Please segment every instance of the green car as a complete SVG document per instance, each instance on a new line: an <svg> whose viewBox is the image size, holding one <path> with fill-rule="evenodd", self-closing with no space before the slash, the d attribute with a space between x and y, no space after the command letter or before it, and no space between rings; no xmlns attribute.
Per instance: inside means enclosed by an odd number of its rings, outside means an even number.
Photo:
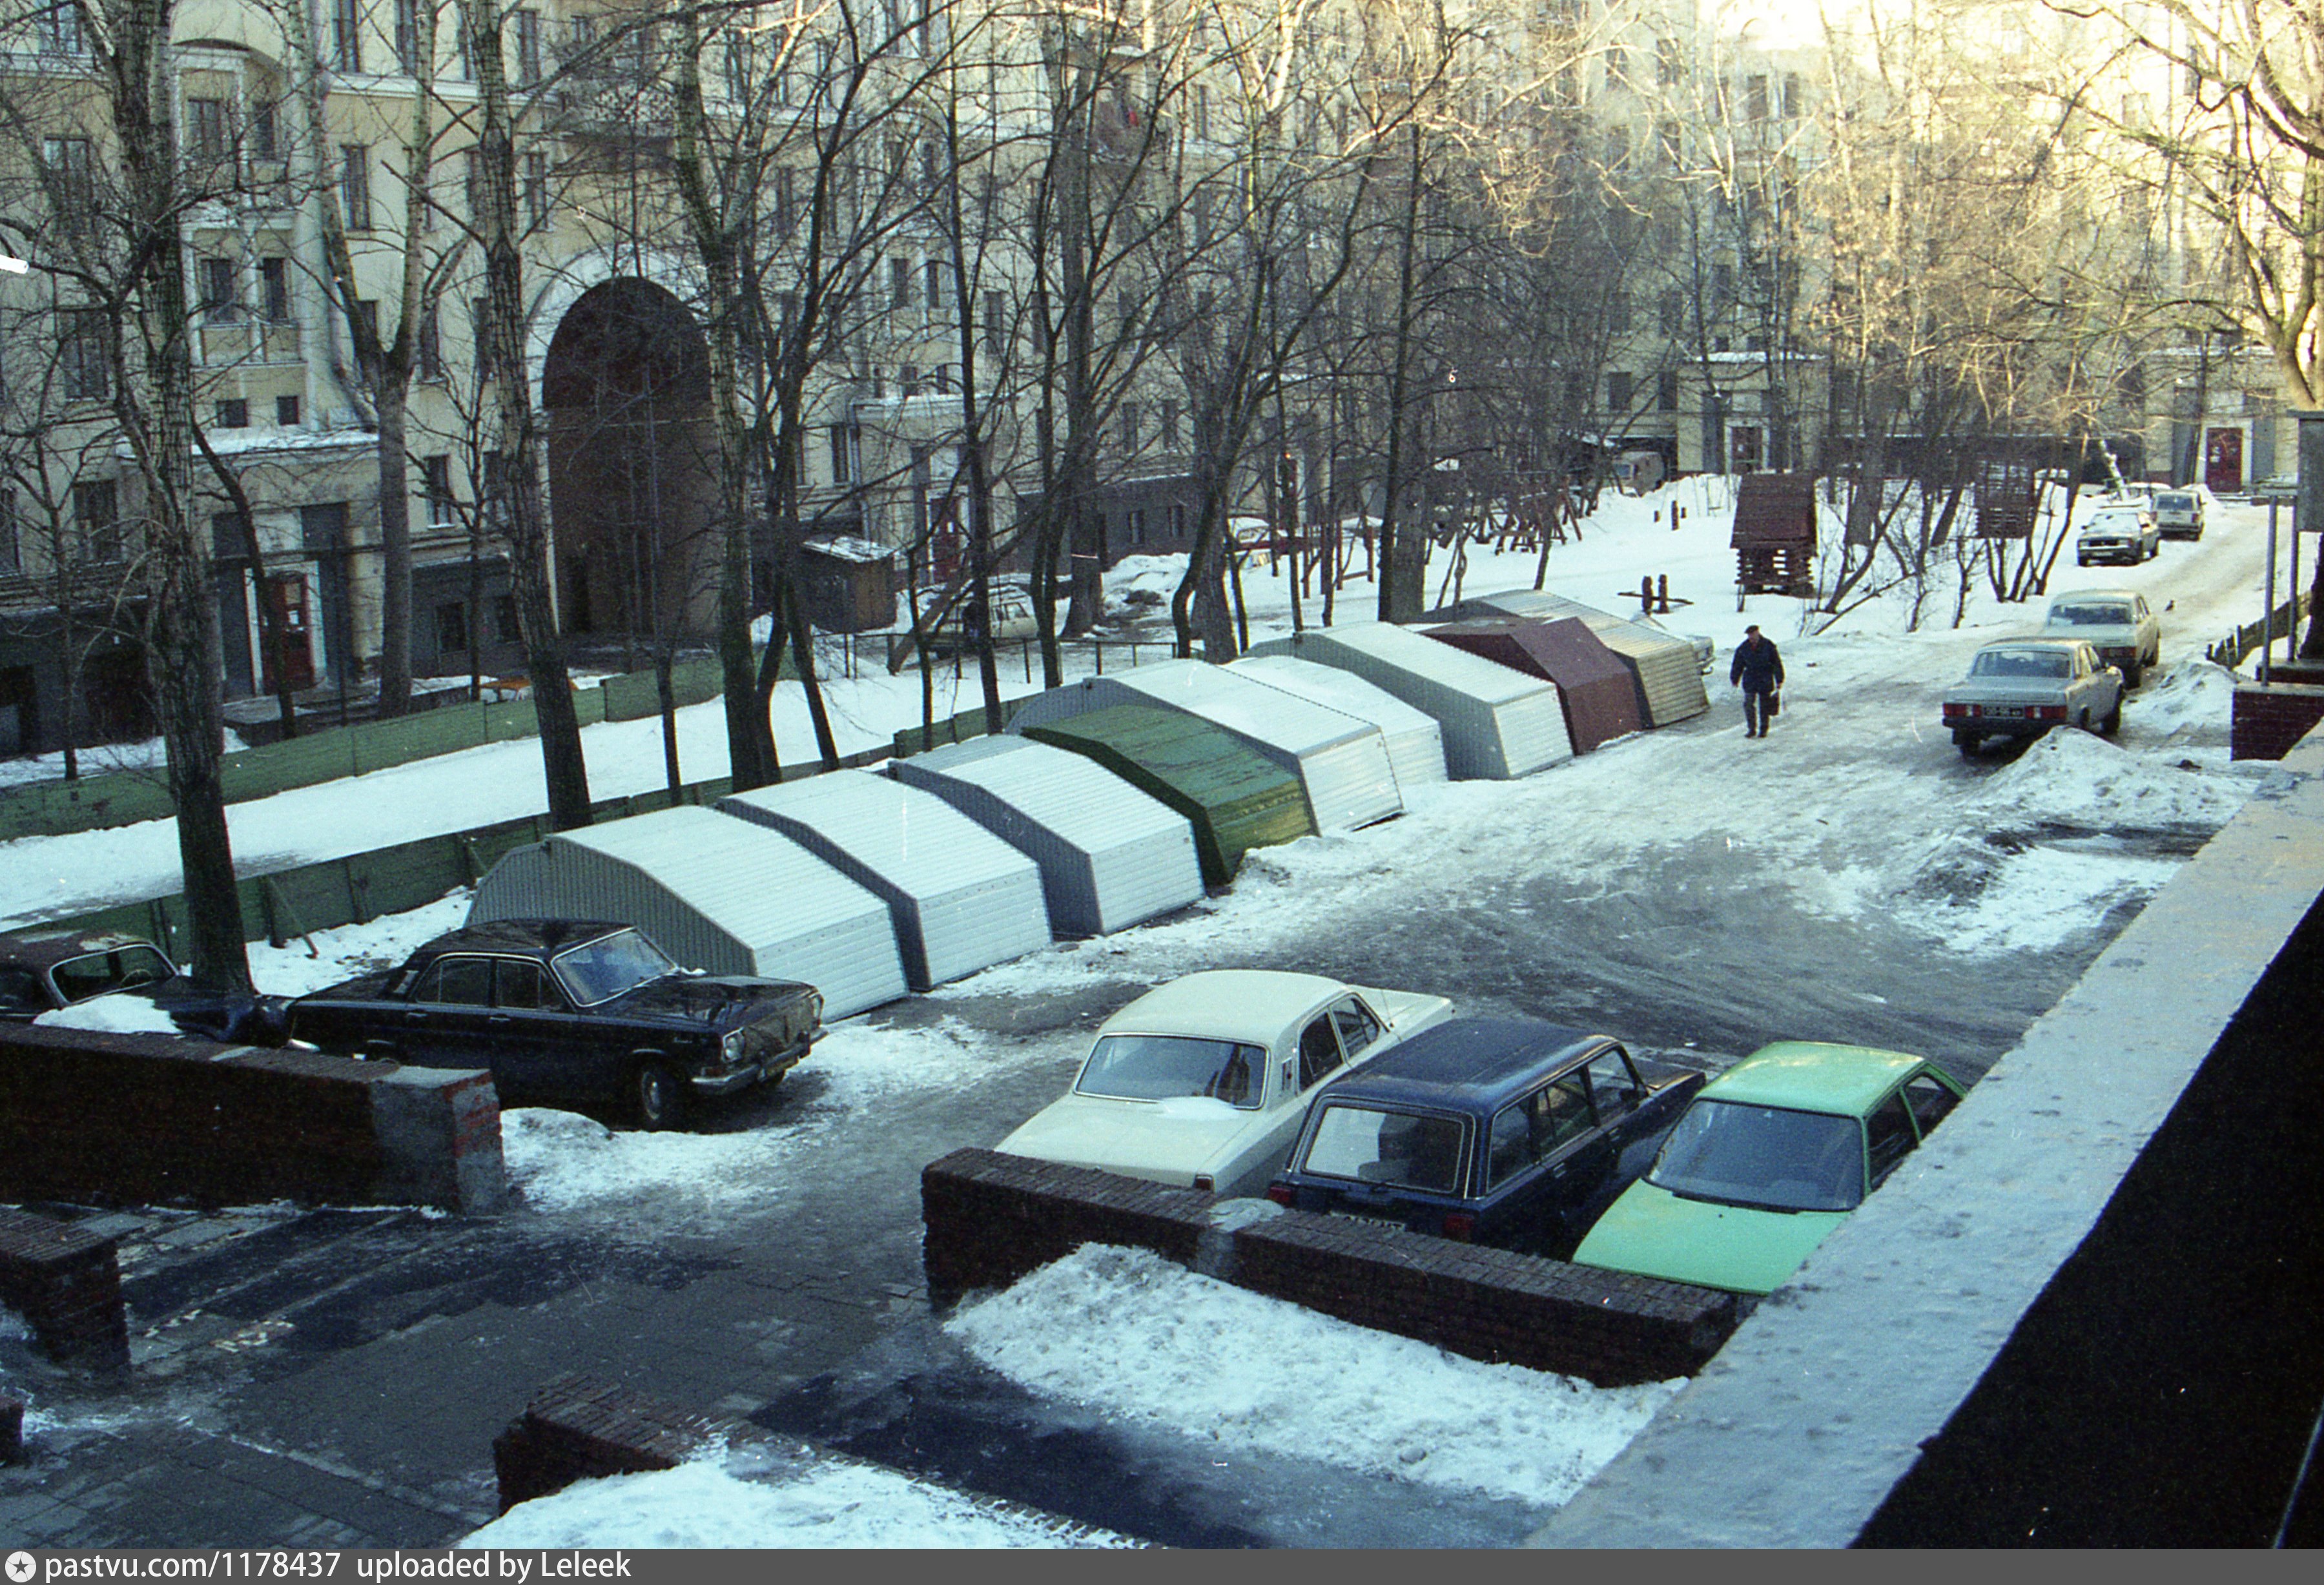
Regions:
<svg viewBox="0 0 2324 1585"><path fill-rule="evenodd" d="M1706 1084L1676 1125L1647 1175L1627 1190L1594 1225L1572 1258L1579 1264L1754 1295L1765 1295L1787 1280L1812 1252L1964 1097L1963 1086L1925 1059L1907 1054L1843 1045L1788 1041L1768 1045Z"/></svg>

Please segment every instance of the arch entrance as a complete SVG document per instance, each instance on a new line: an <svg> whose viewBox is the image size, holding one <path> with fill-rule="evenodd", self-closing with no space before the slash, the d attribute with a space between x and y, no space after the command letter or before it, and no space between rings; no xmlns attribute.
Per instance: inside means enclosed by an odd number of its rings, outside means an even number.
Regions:
<svg viewBox="0 0 2324 1585"><path fill-rule="evenodd" d="M558 325L542 366L549 499L561 630L569 634L642 644L702 636L714 627L719 552L716 536L716 430L711 404L706 340L682 305L664 289L641 279L619 279L595 286L577 299Z"/></svg>

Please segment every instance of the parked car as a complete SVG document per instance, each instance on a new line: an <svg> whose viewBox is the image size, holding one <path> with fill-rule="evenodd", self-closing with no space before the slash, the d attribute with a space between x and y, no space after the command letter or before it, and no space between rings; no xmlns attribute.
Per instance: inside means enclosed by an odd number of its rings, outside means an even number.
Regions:
<svg viewBox="0 0 2324 1585"><path fill-rule="evenodd" d="M1162 985L1132 1002L1104 1023L1070 1091L1001 1141L1001 1151L1232 1195L1258 1195L1283 1166L1317 1090L1344 1070L1369 1062L1448 1016L1451 1005L1443 997L1352 986L1305 973L1238 970L1201 972Z"/></svg>
<svg viewBox="0 0 2324 1585"><path fill-rule="evenodd" d="M1700 1074L1639 1062L1612 1037L1531 1019L1460 1018L1436 1024L1370 1063L1329 1083L1318 1096L1285 1169L1268 1187L1269 1199L1298 1209L1384 1219L1423 1232L1563 1257L1600 1212L1644 1171L1702 1079Z"/></svg>
<svg viewBox="0 0 2324 1585"><path fill-rule="evenodd" d="M2125 681L2122 671L2102 660L2094 646L2085 640L2035 637L1988 644L1977 653L1966 677L1946 690L1941 707L1943 722L1964 756L1973 754L1987 737L2034 738L2059 725L2070 724L2109 736L2119 729Z"/></svg>
<svg viewBox="0 0 2324 1585"><path fill-rule="evenodd" d="M2160 492L2154 498L2154 517L2160 537L2200 540L2203 536L2206 511L2205 497L2202 492L2190 489Z"/></svg>
<svg viewBox="0 0 2324 1585"><path fill-rule="evenodd" d="M279 1046L284 1041L286 999L243 991L212 991L198 988L156 944L128 934L34 930L0 934L0 1021L28 1023L44 1014L115 994L144 999L170 1017L181 1033L227 1043Z"/></svg>
<svg viewBox="0 0 2324 1585"><path fill-rule="evenodd" d="M2084 640L2096 648L2102 661L2121 670L2126 690L2140 687L2146 669L2159 665L2160 622L2143 594L2127 589L2078 590L2052 599L2041 636Z"/></svg>
<svg viewBox="0 0 2324 1585"><path fill-rule="evenodd" d="M2100 562L2138 565L2159 553L2160 535L2153 515L2144 504L2128 502L2102 505L2092 511L2077 535L2077 563L2084 567Z"/></svg>
<svg viewBox="0 0 2324 1585"><path fill-rule="evenodd" d="M622 1104L648 1129L674 1126L683 1120L693 1098L729 1095L775 1080L800 1060L821 1033L822 996L811 986L780 980L698 974L680 967L641 931L613 922L512 918L469 926L426 943L398 969L360 977L296 1000L290 1007L290 1034L326 1050L448 1067L489 1068L503 1103Z"/></svg>
<svg viewBox="0 0 2324 1585"><path fill-rule="evenodd" d="M1584 1237L1573 1258L1577 1264L1763 1295L1789 1279L1809 1255L1956 1106L1966 1092L1952 1077L1923 1057L1863 1046L1779 1041L1755 1053L1704 1085L1674 1127L1646 1176L1628 1188Z"/></svg>
<svg viewBox="0 0 2324 1585"><path fill-rule="evenodd" d="M944 653L973 646L976 629L971 591L964 588L948 606L945 605L943 588L919 590L915 601L924 621L931 623L927 642L932 653ZM990 587L989 602L993 640L1011 643L1038 637L1039 631L1032 596L1022 588L996 581Z"/></svg>

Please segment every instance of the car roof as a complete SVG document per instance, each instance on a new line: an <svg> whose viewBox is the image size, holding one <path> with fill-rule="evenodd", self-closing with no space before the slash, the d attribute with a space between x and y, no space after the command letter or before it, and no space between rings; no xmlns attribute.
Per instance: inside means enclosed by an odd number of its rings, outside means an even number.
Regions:
<svg viewBox="0 0 2324 1585"><path fill-rule="evenodd" d="M2080 639L2044 636L2029 636L2021 638L1997 640L1980 646L1979 654L1996 650L2025 649L2039 650L2061 650L2077 648L2088 641Z"/></svg>
<svg viewBox="0 0 2324 1585"><path fill-rule="evenodd" d="M2137 592L2126 588L2114 587L2110 588L2089 588L2062 592L2052 596L2050 608L2054 610L2061 605L2089 600L2131 601L2137 597Z"/></svg>
<svg viewBox="0 0 2324 1585"><path fill-rule="evenodd" d="M1288 1026L1321 1004L1352 988L1326 977L1291 972L1245 970L1199 971L1157 987L1111 1017L1099 1032L1165 1034L1274 1045Z"/></svg>
<svg viewBox="0 0 2324 1585"><path fill-rule="evenodd" d="M429 940L411 955L416 956L462 951L514 951L530 953L560 951L631 927L614 921L531 918L509 918L472 924Z"/></svg>
<svg viewBox="0 0 2324 1585"><path fill-rule="evenodd" d="M160 950L150 939L123 932L105 931L34 930L0 933L0 960L42 970L79 956L131 946L142 946Z"/></svg>
<svg viewBox="0 0 2324 1585"><path fill-rule="evenodd" d="M1425 1104L1484 1111L1494 1110L1561 1066L1613 1037L1534 1018L1456 1018L1434 1025L1329 1084L1328 1099Z"/></svg>
<svg viewBox="0 0 2324 1585"><path fill-rule="evenodd" d="M1803 1110L1857 1116L1865 1114L1891 1089L1928 1059L1914 1055L1870 1047L1819 1042L1784 1041L1767 1045L1707 1083L1699 1096Z"/></svg>

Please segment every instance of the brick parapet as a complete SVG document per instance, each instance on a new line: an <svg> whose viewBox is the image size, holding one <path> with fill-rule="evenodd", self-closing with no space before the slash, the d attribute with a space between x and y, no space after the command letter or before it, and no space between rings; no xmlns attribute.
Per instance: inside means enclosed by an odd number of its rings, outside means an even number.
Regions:
<svg viewBox="0 0 2324 1585"><path fill-rule="evenodd" d="M126 1369L129 1360L126 1313L120 1283L115 1240L47 1217L0 1207L0 1304L21 1313L39 1347L60 1363L106 1370Z"/></svg>

